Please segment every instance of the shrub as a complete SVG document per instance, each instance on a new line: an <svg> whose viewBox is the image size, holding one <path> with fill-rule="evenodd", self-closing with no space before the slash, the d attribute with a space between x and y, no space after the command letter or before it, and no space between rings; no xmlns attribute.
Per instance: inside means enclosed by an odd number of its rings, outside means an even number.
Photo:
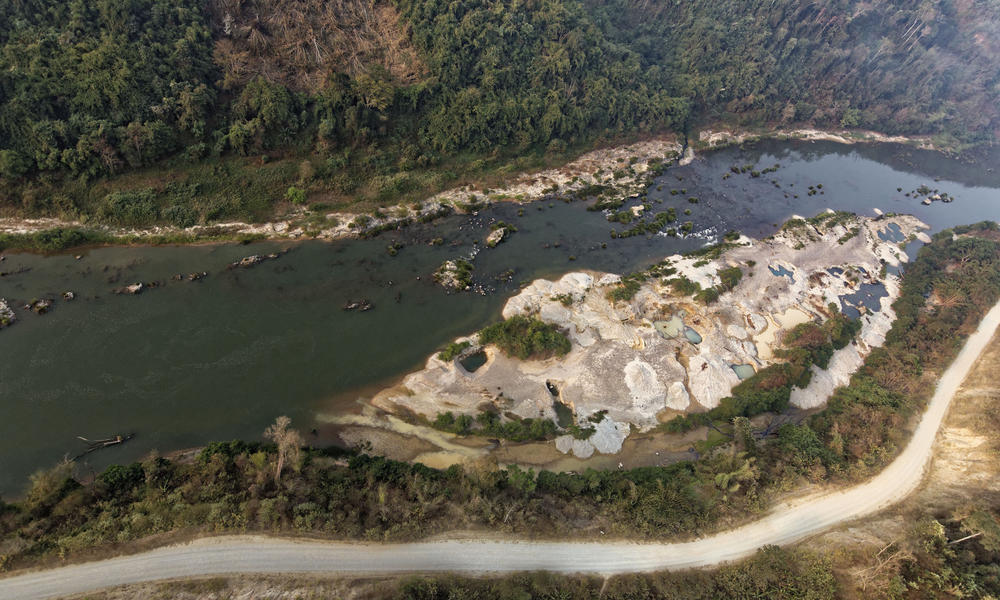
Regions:
<svg viewBox="0 0 1000 600"><path fill-rule="evenodd" d="M129 465L111 465L105 471L100 474L99 479L104 486L110 496L114 498L122 498L145 481L145 473L142 466L138 463L133 463Z"/></svg>
<svg viewBox="0 0 1000 600"><path fill-rule="evenodd" d="M701 291L701 286L696 282L694 282L682 275L676 278L667 280L675 294L683 296L693 295Z"/></svg>
<svg viewBox="0 0 1000 600"><path fill-rule="evenodd" d="M743 273L739 266L734 266L718 271L718 275L721 281L723 287L727 290L731 290L737 286L743 277Z"/></svg>
<svg viewBox="0 0 1000 600"><path fill-rule="evenodd" d="M622 279L620 283L614 288L608 291L607 298L613 302L622 301L627 301L632 299L641 287L641 282L635 278L627 277Z"/></svg>
<svg viewBox="0 0 1000 600"><path fill-rule="evenodd" d="M163 218L168 221L173 225L180 228L189 228L197 223L198 214L192 207L181 205L172 205L163 211Z"/></svg>
<svg viewBox="0 0 1000 600"><path fill-rule="evenodd" d="M101 221L118 226L146 226L155 222L160 215L156 203L156 196L152 189L113 192L105 196L97 212L97 216Z"/></svg>
<svg viewBox="0 0 1000 600"><path fill-rule="evenodd" d="M296 205L303 205L306 203L307 197L305 190L292 186L287 189L284 199Z"/></svg>
<svg viewBox="0 0 1000 600"><path fill-rule="evenodd" d="M485 344L495 344L506 354L523 360L546 358L555 355L564 355L570 351L571 343L564 333L555 326L536 319L519 315L484 328L480 333L480 341Z"/></svg>
<svg viewBox="0 0 1000 600"><path fill-rule="evenodd" d="M438 357L441 360L447 362L452 360L462 353L466 349L471 345L469 341L464 341L460 342L452 342L443 350L439 352Z"/></svg>

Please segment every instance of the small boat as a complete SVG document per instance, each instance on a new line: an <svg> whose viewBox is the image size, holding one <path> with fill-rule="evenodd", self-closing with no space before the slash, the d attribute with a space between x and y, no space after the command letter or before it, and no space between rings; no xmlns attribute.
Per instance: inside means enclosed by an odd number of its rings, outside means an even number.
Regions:
<svg viewBox="0 0 1000 600"><path fill-rule="evenodd" d="M92 452L105 448L117 445L122 444L134 438L135 433L127 433L113 436L113 437L97 440L90 440L81 436L77 436L78 439L88 445L86 450L76 456L72 460L76 460Z"/></svg>

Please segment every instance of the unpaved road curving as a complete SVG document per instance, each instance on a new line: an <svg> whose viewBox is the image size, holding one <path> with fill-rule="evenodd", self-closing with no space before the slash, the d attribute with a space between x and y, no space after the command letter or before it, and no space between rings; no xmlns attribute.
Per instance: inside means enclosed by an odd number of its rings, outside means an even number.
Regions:
<svg viewBox="0 0 1000 600"><path fill-rule="evenodd" d="M792 543L846 521L873 513L904 498L918 487L932 453L935 436L947 411L951 399L1000 324L1000 302L990 310L951 366L946 370L910 443L896 460L871 481L846 490L776 506L769 515L754 523L692 542L667 544L485 541L440 541L397 545L301 541L249 536L210 538L130 556L65 567L0 579L0 598L7 600L32 600L75 594L105 587L163 579L231 573L389 573L443 571L475 573L529 570L545 570L567 573L585 572L602 574L709 566L746 557L763 545Z"/></svg>

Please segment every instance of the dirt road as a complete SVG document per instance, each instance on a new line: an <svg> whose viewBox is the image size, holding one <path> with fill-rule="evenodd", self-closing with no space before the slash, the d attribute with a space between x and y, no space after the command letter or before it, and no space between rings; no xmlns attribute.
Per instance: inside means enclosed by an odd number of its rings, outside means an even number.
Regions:
<svg viewBox="0 0 1000 600"><path fill-rule="evenodd" d="M440 541L397 545L313 542L246 536L211 538L139 554L0 579L0 598L7 600L34 600L80 593L100 588L161 579L229 573L272 573L307 572L386 573L444 571L475 573L527 570L546 570L565 573L584 572L602 574L709 566L746 557L763 545L792 543L846 521L868 515L904 498L918 487L932 453L934 440L954 394L1000 324L1000 303L991 309L951 366L946 370L909 445L892 464L870 482L839 492L806 498L776 507L760 521L693 542L668 544L483 541Z"/></svg>

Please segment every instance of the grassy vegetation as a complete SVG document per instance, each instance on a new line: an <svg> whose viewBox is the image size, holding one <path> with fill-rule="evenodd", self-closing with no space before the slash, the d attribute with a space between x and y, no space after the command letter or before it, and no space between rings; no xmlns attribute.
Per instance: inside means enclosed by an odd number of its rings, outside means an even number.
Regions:
<svg viewBox="0 0 1000 600"><path fill-rule="evenodd" d="M676 210L672 207L664 212L659 212L650 220L641 219L638 223L622 232L614 232L612 238L627 238L640 235L653 234L662 231L665 226L676 221ZM618 219L620 223L631 223L631 213L627 213L630 217L625 220Z"/></svg>
<svg viewBox="0 0 1000 600"><path fill-rule="evenodd" d="M838 586L829 559L817 554L798 550L787 550L772 546L763 548L752 558L712 570L621 575L605 578L592 576L567 576L544 573L530 573L487 578L472 578L453 576L414 577L402 581L391 597L395 600L446 600L462 598L477 598L501 600L527 599L550 600L713 600L725 598L784 600L825 600L837 597Z"/></svg>
<svg viewBox="0 0 1000 600"><path fill-rule="evenodd" d="M61 228L26 234L0 234L0 250L25 250L41 252L53 252L84 245L107 243L111 240L109 236L90 230L67 228Z"/></svg>
<svg viewBox="0 0 1000 600"><path fill-rule="evenodd" d="M641 287L642 282L646 279L636 274L630 274L622 278L620 282L607 292L607 298L613 302L628 301L632 299Z"/></svg>
<svg viewBox="0 0 1000 600"><path fill-rule="evenodd" d="M137 244L156 245L179 244L216 241L235 241L246 243L265 238L262 234L233 233L220 228L207 227L196 234L185 233L112 235L103 231L84 228L58 228L29 233L0 233L0 250L16 250L47 253L62 251L82 246L103 245L122 245Z"/></svg>
<svg viewBox="0 0 1000 600"><path fill-rule="evenodd" d="M567 354L571 348L570 340L555 326L533 318L518 315L489 326L480 331L479 336L480 342L484 344L496 344L505 354L524 360L541 359Z"/></svg>

